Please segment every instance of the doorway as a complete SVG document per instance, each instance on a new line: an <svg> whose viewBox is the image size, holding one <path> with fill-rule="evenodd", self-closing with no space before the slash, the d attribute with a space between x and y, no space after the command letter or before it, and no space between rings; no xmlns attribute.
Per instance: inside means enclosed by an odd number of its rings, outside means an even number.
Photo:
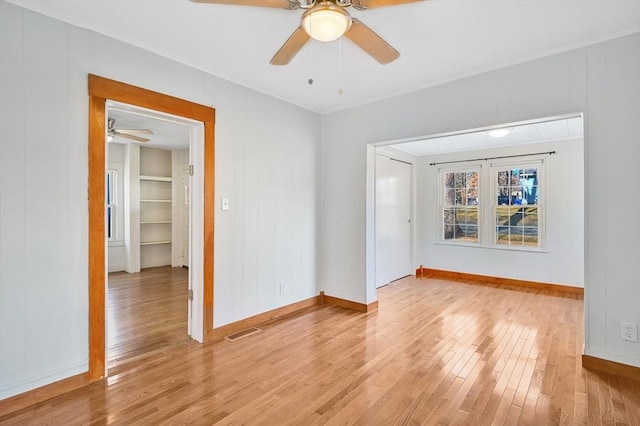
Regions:
<svg viewBox="0 0 640 426"><path fill-rule="evenodd" d="M190 269L193 284L192 323L195 329L189 331L196 340L205 341L211 338L213 327L213 231L214 217L213 213L214 187L214 138L215 110L209 107L90 74L89 79L89 153L88 157L89 177L88 197L89 205L89 228L88 232L89 260L89 380L93 382L106 377L106 295L105 192L106 142L105 133L107 129L106 116L106 104L108 100L186 118L200 123L198 130L192 132L193 138L201 141L191 153L198 161L194 165L195 173L201 174L201 179L195 179L190 193L201 195L191 197L194 222L192 233L192 260L200 259L200 266L196 267L194 263ZM200 199L200 204L196 207L195 200Z"/></svg>
<svg viewBox="0 0 640 426"><path fill-rule="evenodd" d="M202 143L190 135L200 124L186 119L108 100L107 105L107 184L105 189L107 201L107 295L107 360L109 369L157 350L188 341L193 328L190 323L191 303L188 299L191 281L184 253L190 245L190 215L184 217L186 197L185 193L191 186L191 143Z"/></svg>
<svg viewBox="0 0 640 426"><path fill-rule="evenodd" d="M377 153L375 163L375 241L376 289L391 282L412 274L411 260L411 164Z"/></svg>

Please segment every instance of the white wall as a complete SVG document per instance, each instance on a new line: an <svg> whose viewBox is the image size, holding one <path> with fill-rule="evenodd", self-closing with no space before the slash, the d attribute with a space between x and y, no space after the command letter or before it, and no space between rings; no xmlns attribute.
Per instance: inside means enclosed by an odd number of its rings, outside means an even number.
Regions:
<svg viewBox="0 0 640 426"><path fill-rule="evenodd" d="M584 170L583 139L575 139L554 142L424 157L418 162L417 195L418 212L416 237L418 241L417 265L421 264L428 268L581 287L584 287ZM544 199L544 244L541 251L517 250L480 246L472 247L441 242L439 168L448 167L481 166L481 204L491 202L495 193L491 185L491 164L524 161L542 158L544 165L540 181ZM548 155L431 166L430 163L544 152L557 151L555 155ZM481 215L482 225L482 241L491 243L492 239L493 216ZM480 213L491 212L484 209Z"/></svg>
<svg viewBox="0 0 640 426"><path fill-rule="evenodd" d="M636 34L513 66L344 111L323 116L322 195L320 221L319 285L325 293L365 303L376 292L371 290L371 265L366 263L367 207L365 196L367 185L367 144L430 135L579 111L586 113L585 154L585 317L586 322L585 353L640 367L640 345L620 341L620 320L640 322L640 222L622 219L621 204L626 212L639 211L640 198L628 196L628 187L640 184L637 164L640 153L640 35Z"/></svg>
<svg viewBox="0 0 640 426"><path fill-rule="evenodd" d="M118 213L116 217L116 241L108 241L108 252L107 254L108 272L124 271L125 267L124 225L124 187L125 175L124 171L125 155L125 146L121 144L109 143L107 146L107 168L117 170L117 183L116 188L117 200L117 205L116 209Z"/></svg>
<svg viewBox="0 0 640 426"><path fill-rule="evenodd" d="M87 73L93 73L217 108L216 140L215 323L216 327L255 314L317 295L315 263L321 123L318 115L104 36L39 15L0 1L0 127L4 128L0 144L0 399L88 370L87 155L88 114ZM221 196L231 197L231 211L221 213L219 208ZM285 293L280 296L279 283L285 284Z"/></svg>

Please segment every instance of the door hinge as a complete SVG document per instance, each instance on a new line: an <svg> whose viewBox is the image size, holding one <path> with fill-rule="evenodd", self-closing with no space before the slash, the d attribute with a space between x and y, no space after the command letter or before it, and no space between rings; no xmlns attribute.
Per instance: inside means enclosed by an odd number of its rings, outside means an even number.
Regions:
<svg viewBox="0 0 640 426"><path fill-rule="evenodd" d="M192 176L194 175L194 165L190 164L189 167L189 175Z"/></svg>
<svg viewBox="0 0 640 426"><path fill-rule="evenodd" d="M193 290L189 289L188 292L188 299L189 301L193 301Z"/></svg>

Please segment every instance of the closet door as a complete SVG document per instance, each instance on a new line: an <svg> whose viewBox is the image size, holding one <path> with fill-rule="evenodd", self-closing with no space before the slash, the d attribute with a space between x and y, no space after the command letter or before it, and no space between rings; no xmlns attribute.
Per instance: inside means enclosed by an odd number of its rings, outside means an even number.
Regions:
<svg viewBox="0 0 640 426"><path fill-rule="evenodd" d="M400 278L411 275L412 271L411 264L411 165L380 155L376 155L376 205L375 209L376 249L376 286L380 287Z"/></svg>

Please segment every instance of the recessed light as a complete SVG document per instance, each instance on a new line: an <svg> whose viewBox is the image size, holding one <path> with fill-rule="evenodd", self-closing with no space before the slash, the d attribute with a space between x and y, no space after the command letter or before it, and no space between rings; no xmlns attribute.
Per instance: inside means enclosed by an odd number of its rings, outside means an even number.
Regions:
<svg viewBox="0 0 640 426"><path fill-rule="evenodd" d="M509 128L500 128L498 129L493 129L488 131L487 133L492 137L497 138L501 138L505 136L510 133L511 129Z"/></svg>

